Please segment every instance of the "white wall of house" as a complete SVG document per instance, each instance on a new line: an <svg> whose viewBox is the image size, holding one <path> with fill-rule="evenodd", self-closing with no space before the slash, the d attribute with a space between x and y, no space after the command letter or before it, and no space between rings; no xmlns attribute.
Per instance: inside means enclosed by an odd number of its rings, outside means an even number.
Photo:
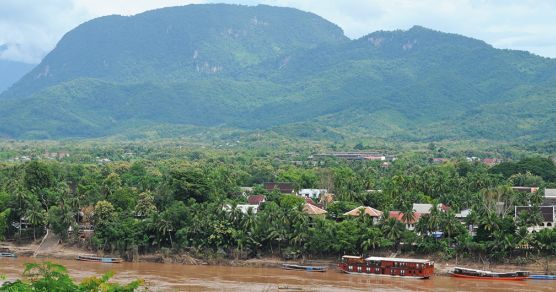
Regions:
<svg viewBox="0 0 556 292"><path fill-rule="evenodd" d="M530 233L533 232L538 232L544 229L553 229L554 227L554 223L556 222L543 222L542 224L534 226L528 227L527 229Z"/></svg>

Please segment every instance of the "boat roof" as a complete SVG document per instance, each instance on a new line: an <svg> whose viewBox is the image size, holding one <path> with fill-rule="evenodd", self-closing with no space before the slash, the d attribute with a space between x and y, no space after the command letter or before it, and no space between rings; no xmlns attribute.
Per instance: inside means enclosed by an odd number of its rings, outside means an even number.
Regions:
<svg viewBox="0 0 556 292"><path fill-rule="evenodd" d="M516 271L502 272L498 272L483 270L467 268L459 267L454 267L454 269L458 269L468 271L480 272L484 273L493 274L502 274L511 273L515 273L522 272L520 273L527 272L528 274L528 271Z"/></svg>
<svg viewBox="0 0 556 292"><path fill-rule="evenodd" d="M357 258L361 259L364 257L359 256L345 255L341 257L344 258L355 258L353 259Z"/></svg>
<svg viewBox="0 0 556 292"><path fill-rule="evenodd" d="M485 273L492 273L492 271L489 271L477 269L466 268L460 267L454 267L454 269L458 269L468 271L480 272Z"/></svg>
<svg viewBox="0 0 556 292"><path fill-rule="evenodd" d="M433 261L432 260L420 259L399 258L397 258L377 257L369 257L364 260L369 261L383 261L402 262L421 263L433 263Z"/></svg>

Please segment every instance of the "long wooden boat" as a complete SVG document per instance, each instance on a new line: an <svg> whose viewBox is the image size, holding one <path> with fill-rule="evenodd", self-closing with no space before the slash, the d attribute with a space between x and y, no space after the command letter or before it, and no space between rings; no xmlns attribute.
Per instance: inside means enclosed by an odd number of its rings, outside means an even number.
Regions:
<svg viewBox="0 0 556 292"><path fill-rule="evenodd" d="M434 262L430 260L422 259L393 258L379 257L370 257L366 258L355 256L343 255L341 262L338 266L341 271L351 274L359 274L377 276L381 276L398 277L420 279L427 279L433 276L434 272Z"/></svg>
<svg viewBox="0 0 556 292"><path fill-rule="evenodd" d="M306 265L288 264L284 264L281 266L285 269L290 270L297 270L313 272L325 272L327 271L327 267L321 266L310 266Z"/></svg>
<svg viewBox="0 0 556 292"><path fill-rule="evenodd" d="M101 257L88 255L78 255L76 259L80 261L100 262L103 263L119 263L123 262L123 259L121 258Z"/></svg>
<svg viewBox="0 0 556 292"><path fill-rule="evenodd" d="M9 252L0 252L0 257L15 257L17 256L13 253Z"/></svg>
<svg viewBox="0 0 556 292"><path fill-rule="evenodd" d="M450 274L454 277L470 279L496 280L520 281L529 278L529 272L522 271L506 272L496 272L456 267Z"/></svg>
<svg viewBox="0 0 556 292"><path fill-rule="evenodd" d="M528 278L528 279L539 280L556 280L556 275L530 275Z"/></svg>

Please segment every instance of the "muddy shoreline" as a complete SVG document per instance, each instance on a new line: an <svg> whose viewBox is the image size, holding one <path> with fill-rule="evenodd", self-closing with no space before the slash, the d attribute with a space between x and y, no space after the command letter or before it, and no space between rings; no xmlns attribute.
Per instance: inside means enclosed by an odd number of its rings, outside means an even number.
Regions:
<svg viewBox="0 0 556 292"><path fill-rule="evenodd" d="M335 257L330 257L314 259L284 260L280 257L266 256L258 258L244 259L231 259L227 258L213 259L204 259L193 257L187 253L183 253L167 255L159 253L144 254L140 255L134 262L159 263L165 263L193 265L229 266L259 268L281 268L283 263L299 263L317 266L325 266L331 269L335 269L339 259ZM479 269L498 271L528 271L534 274L556 274L556 257L552 257L548 259L543 258L536 261L524 264L494 263L483 262L477 259L445 260L433 257L425 257L435 261L435 275L447 275L450 270L456 266ZM0 248L7 248L18 256L23 257L50 258L56 259L71 260L75 259L78 255L89 254L95 253L83 248L78 248L74 246L60 245L54 249L35 253L39 246L38 244L29 244L19 245L7 242L0 242ZM423 257L409 254L401 254L396 257L406 257L410 258ZM377 254L377 256L390 256L385 254Z"/></svg>

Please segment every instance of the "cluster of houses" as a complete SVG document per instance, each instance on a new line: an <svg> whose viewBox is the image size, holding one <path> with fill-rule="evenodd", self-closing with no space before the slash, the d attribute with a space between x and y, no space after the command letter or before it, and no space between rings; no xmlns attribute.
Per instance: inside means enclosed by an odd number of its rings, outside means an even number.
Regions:
<svg viewBox="0 0 556 292"><path fill-rule="evenodd" d="M277 190L284 194L289 194L296 195L305 199L304 212L311 216L318 216L322 217L326 216L325 206L334 200L334 195L330 193L325 189L303 189L296 191L292 183L282 182L276 183L270 182L264 184L264 188L269 191ZM545 189L543 204L537 209L531 206L515 206L514 216L517 218L521 212L540 212L543 222L536 226L529 227L529 232L537 232L546 228L553 228L556 220L556 189ZM414 213L411 220L407 221L402 211L389 211L388 218L394 218L405 225L408 230L414 230L416 225L420 218L430 213L434 206L430 204L417 203L412 205ZM247 204L237 205L238 209L245 213L250 211L255 214L266 199L264 195L256 194L251 194L253 188L242 188L247 199ZM343 214L345 216L359 216L363 214L372 218L373 222L378 223L384 212L368 206L360 206ZM471 214L471 209L465 209L454 215L462 224L465 224L466 218ZM514 191L533 193L538 191L538 187L513 187ZM436 207L439 212L447 212L450 208L443 204L438 204ZM466 226L473 235L478 226ZM503 207L503 203L499 203L501 210Z"/></svg>
<svg viewBox="0 0 556 292"><path fill-rule="evenodd" d="M70 156L70 153L66 151L52 152L48 152L50 151L46 150L43 155L44 158L52 160L57 160L65 158Z"/></svg>
<svg viewBox="0 0 556 292"><path fill-rule="evenodd" d="M502 162L502 160L498 158L483 158L483 159L476 157L466 157L467 162L475 162L482 163L490 167L498 164ZM445 163L451 161L449 158L446 158L436 157L431 159L432 164L440 164Z"/></svg>
<svg viewBox="0 0 556 292"><path fill-rule="evenodd" d="M544 189L544 195L542 204L536 209L531 206L515 206L515 210L514 215L517 219L522 212L527 212L530 214L533 212L539 212L542 219L542 222L535 226L528 227L528 232L537 232L544 229L549 228L553 229L556 219L556 189ZM514 187L514 190L522 192L528 192L532 193L538 191L538 188L534 187Z"/></svg>
<svg viewBox="0 0 556 292"><path fill-rule="evenodd" d="M385 155L378 152L369 152L358 151L354 152L332 152L328 153L314 154L308 158L318 160L328 157L332 157L341 158L348 160L357 160L380 161L393 161L396 159L395 156L389 155Z"/></svg>
<svg viewBox="0 0 556 292"><path fill-rule="evenodd" d="M287 194L296 195L304 198L305 200L304 210L307 214L317 216L323 216L327 213L324 209L324 204L333 200L333 194L328 193L327 189L301 189L300 191L296 191L294 186L292 183L284 182L268 182L263 184L263 186L267 191L271 192L276 190L283 194ZM245 213L251 212L255 215L258 211L260 206L265 202L266 198L264 195L256 194L252 194L254 188L248 187L241 187L243 195L247 197L247 204L240 204L235 207ZM232 206L226 206L225 209L230 209Z"/></svg>
<svg viewBox="0 0 556 292"><path fill-rule="evenodd" d="M353 152L334 152L315 154L308 157L311 161L320 163L326 158L331 157L343 159L350 161L378 161L382 162L381 166L386 168L390 166L391 162L396 160L395 156L374 151L355 151Z"/></svg>

